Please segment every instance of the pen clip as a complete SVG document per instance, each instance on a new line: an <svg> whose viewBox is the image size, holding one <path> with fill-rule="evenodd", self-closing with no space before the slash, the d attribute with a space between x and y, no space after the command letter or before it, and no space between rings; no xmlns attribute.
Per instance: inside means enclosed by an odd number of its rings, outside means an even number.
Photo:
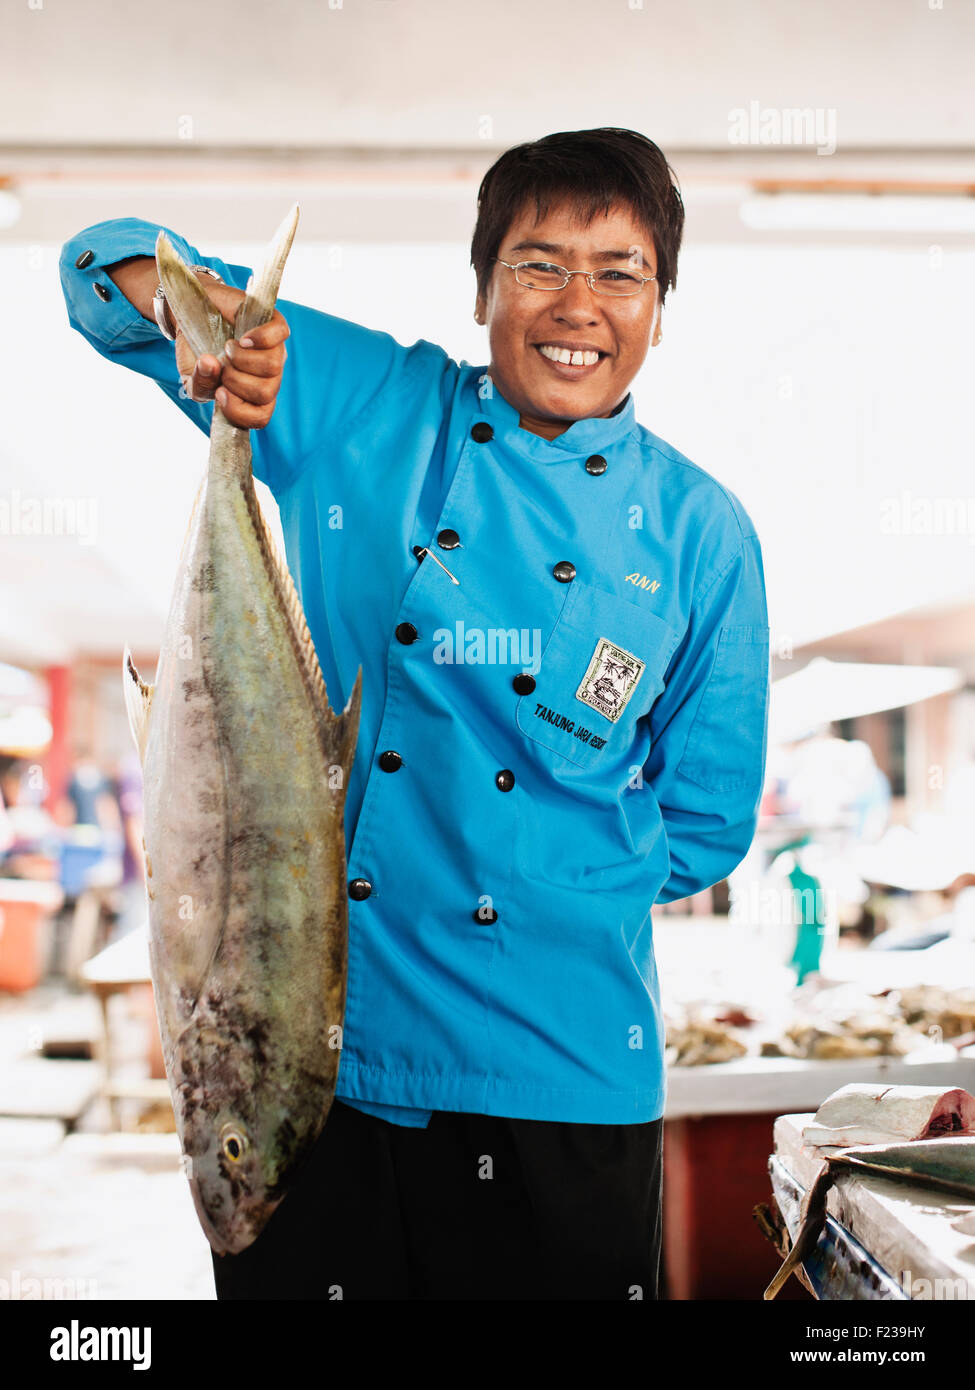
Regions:
<svg viewBox="0 0 975 1390"><path fill-rule="evenodd" d="M427 547L414 547L414 553L419 558L425 554L429 555L444 571L455 585L459 585L460 582L435 554Z"/></svg>

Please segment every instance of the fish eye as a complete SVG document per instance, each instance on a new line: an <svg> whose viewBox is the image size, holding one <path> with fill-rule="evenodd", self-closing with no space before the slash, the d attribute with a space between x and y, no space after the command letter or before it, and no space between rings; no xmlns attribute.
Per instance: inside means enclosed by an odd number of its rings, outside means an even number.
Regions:
<svg viewBox="0 0 975 1390"><path fill-rule="evenodd" d="M242 1159L247 1147L247 1141L245 1135L238 1129L231 1125L226 1125L221 1133L221 1148L224 1155L232 1162L237 1163Z"/></svg>

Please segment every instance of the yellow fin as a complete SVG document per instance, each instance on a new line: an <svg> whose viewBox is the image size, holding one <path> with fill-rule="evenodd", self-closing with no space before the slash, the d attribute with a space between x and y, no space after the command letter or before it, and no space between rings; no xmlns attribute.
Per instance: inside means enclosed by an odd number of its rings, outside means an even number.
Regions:
<svg viewBox="0 0 975 1390"><path fill-rule="evenodd" d="M253 488L249 491L265 543L272 578L295 639L296 650L314 698L318 705L323 731L328 741L330 753L343 768L347 778L351 768L356 745L361 705L361 665L348 702L340 715L330 707L326 687L305 614L290 571L279 551Z"/></svg>
<svg viewBox="0 0 975 1390"><path fill-rule="evenodd" d="M140 757L140 762L144 764L152 699L155 687L143 681L134 665L129 647L126 644L123 659L123 688L130 729Z"/></svg>

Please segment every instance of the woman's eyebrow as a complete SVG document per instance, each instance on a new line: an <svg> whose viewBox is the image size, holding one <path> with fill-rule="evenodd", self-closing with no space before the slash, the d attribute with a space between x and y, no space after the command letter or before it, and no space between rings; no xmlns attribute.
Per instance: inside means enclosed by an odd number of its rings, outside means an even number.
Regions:
<svg viewBox="0 0 975 1390"><path fill-rule="evenodd" d="M511 248L511 253L528 250L541 251L550 255L563 255L567 252L564 245L530 240L521 242ZM602 262L631 259L631 249L609 249L593 253L591 259ZM641 261L645 266L647 263L641 252Z"/></svg>
<svg viewBox="0 0 975 1390"><path fill-rule="evenodd" d="M529 241L521 241L511 249L512 253L525 250L536 250L545 252L549 254L562 254L565 248L561 245L537 241Z"/></svg>

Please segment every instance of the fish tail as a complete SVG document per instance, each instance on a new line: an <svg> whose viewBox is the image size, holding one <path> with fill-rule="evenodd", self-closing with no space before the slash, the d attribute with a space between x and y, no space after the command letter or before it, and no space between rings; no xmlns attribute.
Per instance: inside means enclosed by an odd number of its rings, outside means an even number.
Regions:
<svg viewBox="0 0 975 1390"><path fill-rule="evenodd" d="M248 282L244 300L239 304L234 323L234 337L239 339L249 331L268 321L273 315L285 264L292 245L298 222L299 208L297 202L291 207L274 234L262 265L256 275L252 274Z"/></svg>
<svg viewBox="0 0 975 1390"><path fill-rule="evenodd" d="M211 302L199 280L177 253L164 230L160 230L156 243L156 259L159 276L173 318L197 357L205 353L215 355L222 363L226 342L231 336L239 338L270 319L273 314L284 268L296 232L299 210L297 202L291 208L275 232L260 270L249 279L244 299L239 304L232 329Z"/></svg>
<svg viewBox="0 0 975 1390"><path fill-rule="evenodd" d="M829 1161L825 1161L821 1165L808 1191L800 1212L800 1225L792 1247L778 1271L764 1292L763 1298L767 1301L773 1300L792 1274L802 1262L810 1256L817 1245L827 1218L827 1199L836 1175Z"/></svg>
<svg viewBox="0 0 975 1390"><path fill-rule="evenodd" d="M164 230L159 230L155 252L158 274L173 318L197 357L205 353L215 355L223 362L225 345L231 334L228 324L209 299L199 280L177 253Z"/></svg>

